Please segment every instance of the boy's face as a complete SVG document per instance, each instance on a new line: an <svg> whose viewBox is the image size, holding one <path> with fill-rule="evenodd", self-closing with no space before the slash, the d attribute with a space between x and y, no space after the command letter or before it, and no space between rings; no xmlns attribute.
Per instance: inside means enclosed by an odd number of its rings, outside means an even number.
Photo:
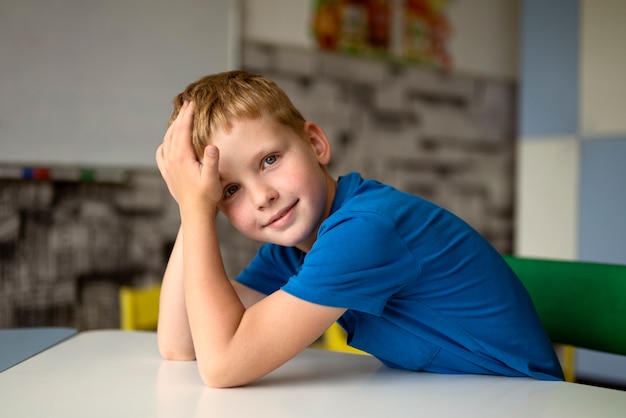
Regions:
<svg viewBox="0 0 626 418"><path fill-rule="evenodd" d="M300 138L294 131L270 118L234 120L230 132L221 130L212 134L211 143L219 149L219 171L224 195L218 207L236 228L245 235L255 240L287 246L295 246L305 251L309 250L316 238L319 225L328 216L334 197L336 184L323 167L330 161L330 147L323 131L310 121L305 124L306 139Z"/></svg>

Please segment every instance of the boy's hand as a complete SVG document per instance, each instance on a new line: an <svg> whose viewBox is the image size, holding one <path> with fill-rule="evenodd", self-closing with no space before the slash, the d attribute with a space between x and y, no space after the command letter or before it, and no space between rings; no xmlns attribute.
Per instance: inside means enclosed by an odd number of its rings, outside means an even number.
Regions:
<svg viewBox="0 0 626 418"><path fill-rule="evenodd" d="M189 210L210 211L216 213L218 204L222 197L222 190L218 170L219 152L216 146L210 145L206 147L201 163L197 160L192 145L192 131L194 111L194 102L185 102L181 108L177 117L167 130L162 144L158 147L156 155L157 164L162 176L166 183L171 194L178 204L181 212Z"/></svg>

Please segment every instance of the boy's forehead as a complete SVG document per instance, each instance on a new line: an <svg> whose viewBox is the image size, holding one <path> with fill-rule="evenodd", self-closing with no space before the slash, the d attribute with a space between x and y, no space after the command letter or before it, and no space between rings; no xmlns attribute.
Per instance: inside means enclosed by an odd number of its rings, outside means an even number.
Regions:
<svg viewBox="0 0 626 418"><path fill-rule="evenodd" d="M287 126L280 123L273 117L263 115L258 117L239 117L231 119L226 125L220 128L220 131L228 135L236 135L239 133L244 133L249 135L254 133L257 139L270 139L280 132L281 132L288 128Z"/></svg>
<svg viewBox="0 0 626 418"><path fill-rule="evenodd" d="M285 135L278 132L275 125L259 119L238 119L231 124L230 129L222 129L214 133L210 142L214 145L218 147L220 158L219 167L220 177L227 178L236 177L240 170L245 166L258 164L259 159L271 152L275 152L281 143L284 144L287 139Z"/></svg>
<svg viewBox="0 0 626 418"><path fill-rule="evenodd" d="M220 150L220 154L228 153L228 157L235 156L239 159L248 156L259 153L269 152L281 144L283 145L300 138L292 129L292 128L277 121L274 118L264 117L258 118L238 118L232 121L228 129L221 129L213 133L210 143L216 145Z"/></svg>
<svg viewBox="0 0 626 418"><path fill-rule="evenodd" d="M252 148L257 148L264 143L271 142L276 135L277 126L264 118L238 118L231 121L229 125L218 129L211 134L211 142L220 147L234 151L242 152Z"/></svg>
<svg viewBox="0 0 626 418"><path fill-rule="evenodd" d="M272 118L262 115L255 117L248 116L244 115L236 116L229 118L226 122L230 131L233 127L237 127L241 125L247 125L260 123L270 121Z"/></svg>
<svg viewBox="0 0 626 418"><path fill-rule="evenodd" d="M207 142L211 144L211 138L217 135L223 134L230 135L234 130L238 129L241 125L245 125L256 120L261 118L257 118L242 116L234 116L227 119L219 120L213 120L210 127L209 137L207 138Z"/></svg>

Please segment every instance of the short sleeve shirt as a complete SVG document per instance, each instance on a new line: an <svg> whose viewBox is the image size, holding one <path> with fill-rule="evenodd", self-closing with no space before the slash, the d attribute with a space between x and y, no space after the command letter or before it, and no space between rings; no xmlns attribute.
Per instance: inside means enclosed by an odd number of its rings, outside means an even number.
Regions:
<svg viewBox="0 0 626 418"><path fill-rule="evenodd" d="M320 226L317 239L310 251L306 254L295 248L266 244L236 280L267 295L279 289L309 302L348 309L338 322L347 331L349 344L373 355L390 367L445 373L470 373L527 376L549 380L562 379L562 372L551 344L538 318L526 290L501 256L478 232L454 214L426 200L353 173L339 179L337 191L329 217Z"/></svg>

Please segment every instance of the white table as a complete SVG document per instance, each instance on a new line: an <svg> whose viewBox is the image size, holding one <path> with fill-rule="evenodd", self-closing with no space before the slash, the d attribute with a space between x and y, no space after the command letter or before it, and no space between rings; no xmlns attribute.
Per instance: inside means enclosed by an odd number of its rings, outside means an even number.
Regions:
<svg viewBox="0 0 626 418"><path fill-rule="evenodd" d="M79 334L0 374L0 417L7 417L242 417L390 417L563 417L626 417L626 392L569 383L536 381L532 379L465 375L442 375L394 370L384 367L375 359L367 356L308 349L288 363L256 383L246 387L230 389L210 389L202 385L194 362L171 362L161 360L157 351L156 334L147 332L93 331Z"/></svg>

